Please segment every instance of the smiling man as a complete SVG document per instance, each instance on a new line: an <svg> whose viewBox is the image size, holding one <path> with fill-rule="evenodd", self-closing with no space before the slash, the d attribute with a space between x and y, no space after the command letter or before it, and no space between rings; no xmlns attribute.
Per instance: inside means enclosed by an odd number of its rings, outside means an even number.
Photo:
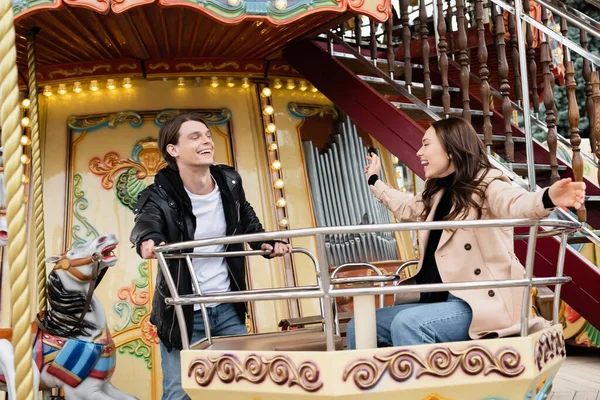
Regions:
<svg viewBox="0 0 600 400"><path fill-rule="evenodd" d="M214 145L209 127L197 113L185 113L174 117L165 123L158 133L158 146L168 165L155 176L155 183L140 193L135 209L135 223L130 239L143 259L155 258L154 247L161 244L233 235L263 232L263 228L252 207L246 199L240 176L233 168L225 165L214 165ZM173 306L167 306L164 301L165 297L170 296L165 279L159 271L150 321L156 326L160 342L163 376L163 400L190 399L181 388L180 353L182 346L180 332ZM193 268L203 294L220 292L246 290L245 266L243 257L194 258ZM244 322L248 306L244 303L207 304L211 332L215 337L248 333ZM200 306L183 306L188 336L195 342L205 337L205 331ZM172 260L168 267L181 296L193 293L191 276L184 260ZM269 257L279 256L291 252L291 246L282 242L249 243L252 248L272 251ZM195 252L218 252L243 250L243 244L225 246L220 245L197 248Z"/></svg>

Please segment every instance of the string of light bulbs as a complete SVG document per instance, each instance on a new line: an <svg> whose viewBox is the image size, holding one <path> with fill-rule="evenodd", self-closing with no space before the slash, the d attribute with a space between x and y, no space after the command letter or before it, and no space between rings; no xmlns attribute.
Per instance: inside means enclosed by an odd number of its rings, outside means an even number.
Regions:
<svg viewBox="0 0 600 400"><path fill-rule="evenodd" d="M277 140L277 128L274 117L275 112L272 100L272 91L268 84L259 84L258 87L260 95L260 102L263 116L262 117L268 156L269 166L271 173L271 178L272 186L275 202L278 225L281 229L288 229L289 223L287 205L284 188L285 184L283 179L282 168Z"/></svg>

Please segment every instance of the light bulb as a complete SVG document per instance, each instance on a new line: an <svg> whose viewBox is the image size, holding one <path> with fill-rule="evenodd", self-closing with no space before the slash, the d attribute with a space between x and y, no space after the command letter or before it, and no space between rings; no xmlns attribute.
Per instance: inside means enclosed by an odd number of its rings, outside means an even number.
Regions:
<svg viewBox="0 0 600 400"><path fill-rule="evenodd" d="M279 160L275 160L271 165L271 168L274 170L279 170L281 167L281 162Z"/></svg>
<svg viewBox="0 0 600 400"><path fill-rule="evenodd" d="M20 159L22 164L27 165L30 163L31 159L25 154L23 154Z"/></svg>
<svg viewBox="0 0 600 400"><path fill-rule="evenodd" d="M279 198L276 202L276 206L280 208L281 208L285 207L287 203L285 199L283 198Z"/></svg>
<svg viewBox="0 0 600 400"><path fill-rule="evenodd" d="M289 90L293 90L295 87L295 85L294 80L290 79L287 80L286 88Z"/></svg>
<svg viewBox="0 0 600 400"><path fill-rule="evenodd" d="M47 97L50 97L52 94L52 90L51 86L47 86L49 85L45 86L44 85L43 95Z"/></svg>
<svg viewBox="0 0 600 400"><path fill-rule="evenodd" d="M78 93L80 93L82 91L82 87L81 82L77 81L78 82L74 82L73 87L73 92Z"/></svg>
<svg viewBox="0 0 600 400"><path fill-rule="evenodd" d="M273 184L274 188L277 189L282 189L284 186L284 181L281 179L277 179Z"/></svg>
<svg viewBox="0 0 600 400"><path fill-rule="evenodd" d="M131 88L132 87L131 80L130 78L124 78L123 80L123 84L122 86L127 89Z"/></svg>
<svg viewBox="0 0 600 400"><path fill-rule="evenodd" d="M283 218L279 220L279 226L282 227L287 227L288 223L289 223L287 219L285 218Z"/></svg>
<svg viewBox="0 0 600 400"><path fill-rule="evenodd" d="M227 80L227 86L231 88L235 86L235 82L233 77L228 77Z"/></svg>
<svg viewBox="0 0 600 400"><path fill-rule="evenodd" d="M250 85L249 80L247 77L243 77L245 78L242 78L242 85L241 83L242 88L247 89L245 88L249 88Z"/></svg>
<svg viewBox="0 0 600 400"><path fill-rule="evenodd" d="M31 102L28 98L24 98L21 103L22 107L26 109L30 107Z"/></svg>
<svg viewBox="0 0 600 400"><path fill-rule="evenodd" d="M106 84L107 89L112 90L114 90L116 86L115 85L114 79L108 79L107 82L107 86Z"/></svg>
<svg viewBox="0 0 600 400"><path fill-rule="evenodd" d="M271 143L268 147L269 151L277 151L278 147L277 143Z"/></svg>
<svg viewBox="0 0 600 400"><path fill-rule="evenodd" d="M309 88L308 87L306 83L306 81L302 80L300 80L299 85L299 90L301 91L305 91Z"/></svg>
<svg viewBox="0 0 600 400"><path fill-rule="evenodd" d="M31 144L31 140L28 135L22 135L21 139L20 141L23 146L29 146Z"/></svg>
<svg viewBox="0 0 600 400"><path fill-rule="evenodd" d="M21 125L24 127L29 127L30 125L30 121L29 117L23 117L21 121Z"/></svg>
<svg viewBox="0 0 600 400"><path fill-rule="evenodd" d="M280 79L275 79L273 85L274 88L276 89L280 89L282 88L282 84Z"/></svg>
<svg viewBox="0 0 600 400"><path fill-rule="evenodd" d="M185 85L185 78L183 77L179 77L178 80L177 86L180 87L184 87Z"/></svg>
<svg viewBox="0 0 600 400"><path fill-rule="evenodd" d="M270 115L269 116L273 114L274 112L274 108L272 106L268 105L263 109L263 113L266 115Z"/></svg>
<svg viewBox="0 0 600 400"><path fill-rule="evenodd" d="M213 77L215 76L211 77L211 81L210 86L214 88L218 87L219 86L219 82L218 77Z"/></svg>
<svg viewBox="0 0 600 400"><path fill-rule="evenodd" d="M277 128L275 124L273 123L269 123L266 128L266 131L271 134L276 132Z"/></svg>
<svg viewBox="0 0 600 400"><path fill-rule="evenodd" d="M261 95L264 97L270 97L272 93L271 89L268 87L264 87L261 92Z"/></svg>
<svg viewBox="0 0 600 400"><path fill-rule="evenodd" d="M99 89L97 80L93 80L90 82L89 89L92 91L97 91Z"/></svg>
<svg viewBox="0 0 600 400"><path fill-rule="evenodd" d="M59 84L59 86L57 92L61 95L62 95L66 94L67 91L66 86L65 84Z"/></svg>

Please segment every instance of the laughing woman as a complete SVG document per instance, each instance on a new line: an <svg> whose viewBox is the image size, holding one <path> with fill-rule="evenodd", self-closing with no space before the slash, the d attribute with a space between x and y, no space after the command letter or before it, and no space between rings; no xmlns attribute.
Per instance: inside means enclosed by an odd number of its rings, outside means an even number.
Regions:
<svg viewBox="0 0 600 400"><path fill-rule="evenodd" d="M512 186L499 170L492 168L484 147L472 126L461 118L449 118L434 122L424 135L422 145L417 154L424 168L426 181L423 193L415 197L392 188L377 177L381 168L380 159L372 152L365 170L371 191L401 222L444 221L517 218L543 218L548 216L556 206L581 207L585 194L585 184L564 179L541 191L529 192ZM409 303L378 309L376 313L378 346L402 346L457 341L487 337L501 337L519 333L523 288L490 289L483 289L422 293ZM423 284L515 279L524 278L524 268L514 253L513 228L491 228L419 231L419 240L424 255L417 266L416 283ZM355 348L354 325L353 319L347 327L347 341L349 350ZM535 332L546 324L542 318L530 318L530 329Z"/></svg>

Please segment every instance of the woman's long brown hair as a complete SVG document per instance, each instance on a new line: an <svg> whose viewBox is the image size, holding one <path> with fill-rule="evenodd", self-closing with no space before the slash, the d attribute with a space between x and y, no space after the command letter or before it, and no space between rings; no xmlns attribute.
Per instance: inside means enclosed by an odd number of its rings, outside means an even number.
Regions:
<svg viewBox="0 0 600 400"><path fill-rule="evenodd" d="M450 188L446 189L450 191L453 208L444 220L464 219L467 215L470 208L477 209L478 218L481 218L484 198L486 188L481 185L488 171L493 168L489 160L484 146L471 124L463 119L456 117L451 117L433 122L432 125L439 139L442 146L453 162L456 170L454 180ZM422 197L424 204L424 211L420 218L426 219L432 209L433 198L436 193L442 189L440 179L434 178L426 181Z"/></svg>

